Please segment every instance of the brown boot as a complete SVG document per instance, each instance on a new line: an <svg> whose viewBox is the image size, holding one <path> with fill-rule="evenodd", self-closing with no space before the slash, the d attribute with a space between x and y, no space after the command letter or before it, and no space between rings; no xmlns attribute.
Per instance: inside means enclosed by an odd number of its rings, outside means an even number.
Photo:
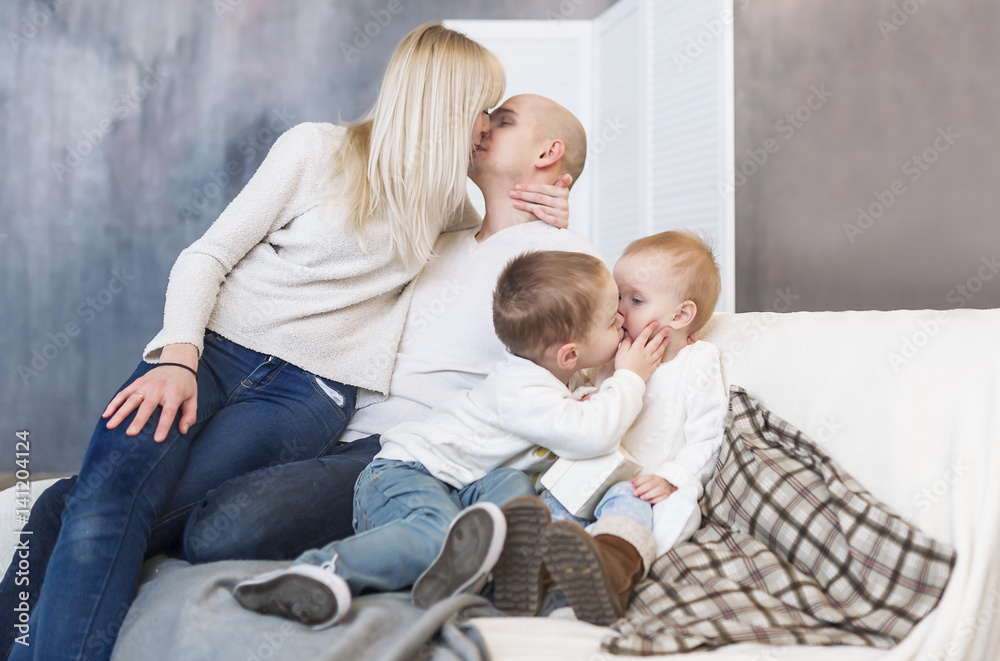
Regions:
<svg viewBox="0 0 1000 661"><path fill-rule="evenodd" d="M566 521L554 522L546 528L542 538L542 554L545 564L557 585L563 592L578 619L603 626L609 625L623 616L633 588L642 578L645 572L641 556L634 546L620 537L603 533L593 538L579 525Z"/></svg>
<svg viewBox="0 0 1000 661"><path fill-rule="evenodd" d="M533 616L538 613L542 596L547 588L551 587L551 581L543 568L540 544L543 530L551 521L549 509L540 498L532 496L518 496L501 507L507 521L507 535L501 555L493 570L494 578L494 602L496 607L509 615Z"/></svg>

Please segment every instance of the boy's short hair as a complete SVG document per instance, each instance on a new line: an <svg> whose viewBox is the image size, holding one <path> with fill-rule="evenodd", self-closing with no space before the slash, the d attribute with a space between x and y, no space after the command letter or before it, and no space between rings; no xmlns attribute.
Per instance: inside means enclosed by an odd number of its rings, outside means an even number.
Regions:
<svg viewBox="0 0 1000 661"><path fill-rule="evenodd" d="M493 317L495 332L510 353L531 360L538 360L551 345L582 339L591 330L601 299L603 279L611 276L601 260L588 254L556 251L539 251L524 254L511 260L500 274L493 298Z"/></svg>
<svg viewBox="0 0 1000 661"><path fill-rule="evenodd" d="M713 314L721 291L721 281L720 270L711 248L702 238L692 231L666 231L634 241L627 246L622 257L648 253L655 264L661 265L668 260L673 270L670 282L662 285L676 287L676 293L681 300L693 300L697 306L697 313L690 327L690 333L700 330Z"/></svg>

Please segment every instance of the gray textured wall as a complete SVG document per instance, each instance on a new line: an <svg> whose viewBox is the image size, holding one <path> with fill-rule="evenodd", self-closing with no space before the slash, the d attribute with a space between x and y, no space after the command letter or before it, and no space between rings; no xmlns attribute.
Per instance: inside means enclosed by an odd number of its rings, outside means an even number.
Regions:
<svg viewBox="0 0 1000 661"><path fill-rule="evenodd" d="M14 469L15 432L30 430L32 473L73 471L78 467L99 413L139 360L142 347L160 327L164 292L170 265L182 249L200 235L256 169L278 134L295 122L353 120L371 106L387 59L398 40L419 23L450 18L593 18L615 0L466 0L462 1L366 0L361 1L175 0L168 2L126 2L122 0L6 0L0 7L0 116L0 271L3 275L0 327L2 406L0 410L0 472Z"/></svg>
<svg viewBox="0 0 1000 661"><path fill-rule="evenodd" d="M1000 277L996 277L1000 252L1000 122L996 121L1000 110L1000 5L992 0L737 0L736 24L736 161L750 176L736 178L737 310L784 309L778 290L797 298L788 305L795 310L1000 307ZM829 98L812 97L814 88Z"/></svg>

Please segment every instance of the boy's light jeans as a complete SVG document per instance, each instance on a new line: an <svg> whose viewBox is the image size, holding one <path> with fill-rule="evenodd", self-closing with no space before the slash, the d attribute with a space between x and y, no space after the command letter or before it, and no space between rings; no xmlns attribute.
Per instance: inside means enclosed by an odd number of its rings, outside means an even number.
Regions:
<svg viewBox="0 0 1000 661"><path fill-rule="evenodd" d="M536 493L531 481L522 471L501 467L462 489L456 489L434 478L421 463L376 459L360 475L355 490L354 525L357 535L302 554L296 562L320 565L334 560L337 574L347 580L355 597L366 589L381 591L395 591L411 586L433 562L443 545L450 523L462 509L480 501L488 501L500 505L517 496Z"/></svg>

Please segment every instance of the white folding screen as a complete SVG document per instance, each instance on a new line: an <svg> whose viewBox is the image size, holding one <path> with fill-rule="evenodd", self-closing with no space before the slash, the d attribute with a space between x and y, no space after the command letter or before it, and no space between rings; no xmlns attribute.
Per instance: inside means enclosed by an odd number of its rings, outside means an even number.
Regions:
<svg viewBox="0 0 1000 661"><path fill-rule="evenodd" d="M614 5L593 22L595 95L593 101L596 121L588 127L588 164L594 177L594 230L590 238L612 265L629 242L649 233L648 210L648 123L645 54L647 47L644 39L642 2L623 1Z"/></svg>
<svg viewBox="0 0 1000 661"><path fill-rule="evenodd" d="M449 21L447 25L463 32L492 50L503 63L508 75L508 95L527 92L545 95L566 106L580 118L589 133L587 166L571 197L572 230L589 237L612 265L630 240L656 232L683 227L697 231L711 241L722 269L723 289L717 310L734 311L734 193L732 185L734 154L733 117L733 0L621 0L593 21Z"/></svg>
<svg viewBox="0 0 1000 661"><path fill-rule="evenodd" d="M648 164L650 175L648 233L681 228L693 229L707 238L713 246L722 270L723 288L717 310L734 311L735 302L734 209L734 189L724 183L732 181L731 165L734 161L733 0L655 0L641 3L649 14L643 28L647 34L649 75L647 80L648 100L649 157Z"/></svg>

